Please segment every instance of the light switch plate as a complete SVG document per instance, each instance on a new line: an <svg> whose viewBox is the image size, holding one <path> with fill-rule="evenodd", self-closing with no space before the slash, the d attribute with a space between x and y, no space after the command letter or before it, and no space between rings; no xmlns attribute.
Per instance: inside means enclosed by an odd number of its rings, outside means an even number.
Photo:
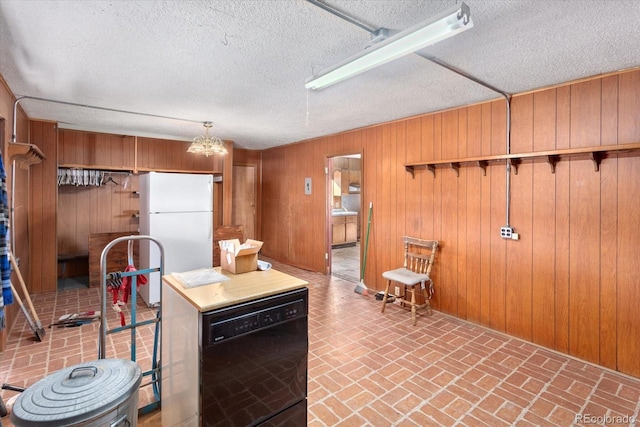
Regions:
<svg viewBox="0 0 640 427"><path fill-rule="evenodd" d="M305 195L311 195L312 193L312 180L310 177L306 177L305 180Z"/></svg>

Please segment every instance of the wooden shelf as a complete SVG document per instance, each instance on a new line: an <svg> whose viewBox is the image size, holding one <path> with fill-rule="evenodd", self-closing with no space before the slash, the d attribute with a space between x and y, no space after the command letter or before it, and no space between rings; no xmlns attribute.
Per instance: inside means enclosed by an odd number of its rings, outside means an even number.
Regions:
<svg viewBox="0 0 640 427"><path fill-rule="evenodd" d="M454 170L459 177L459 168L463 166L474 166L481 167L485 176L487 166L497 163L504 164L508 162L512 167L516 176L518 172L518 166L524 161L543 161L549 164L551 173L555 173L555 166L560 160L568 158L578 158L582 157L590 159L593 163L595 172L599 171L601 161L609 156L614 155L629 153L637 156L640 152L640 143L612 145L593 147L522 153L486 156L456 159L404 163L405 168L414 178L416 169L423 168L433 173L434 177L436 168L450 168Z"/></svg>
<svg viewBox="0 0 640 427"><path fill-rule="evenodd" d="M26 169L31 165L40 163L47 158L36 145L32 144L10 142L8 149L9 158L16 161L22 169Z"/></svg>
<svg viewBox="0 0 640 427"><path fill-rule="evenodd" d="M223 175L223 171L218 171L210 170L212 171L197 170L175 169L153 168L140 167L136 169L138 173L145 172L154 172L177 173L201 174Z"/></svg>
<svg viewBox="0 0 640 427"><path fill-rule="evenodd" d="M108 172L126 172L133 173L133 168L125 166L108 166L98 165L76 164L59 164L58 168L76 169L89 170L98 170Z"/></svg>

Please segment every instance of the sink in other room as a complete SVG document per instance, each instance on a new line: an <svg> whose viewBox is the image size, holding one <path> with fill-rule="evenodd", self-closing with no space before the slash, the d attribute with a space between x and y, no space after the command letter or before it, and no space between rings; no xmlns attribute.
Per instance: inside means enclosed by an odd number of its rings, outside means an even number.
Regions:
<svg viewBox="0 0 640 427"><path fill-rule="evenodd" d="M357 212L353 212L349 211L344 208L333 208L332 211L332 216L340 216L357 215Z"/></svg>

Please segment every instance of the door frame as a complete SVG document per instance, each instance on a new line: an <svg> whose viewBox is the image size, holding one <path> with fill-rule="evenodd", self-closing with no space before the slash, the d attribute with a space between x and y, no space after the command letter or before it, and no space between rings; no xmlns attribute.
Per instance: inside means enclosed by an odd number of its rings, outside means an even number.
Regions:
<svg viewBox="0 0 640 427"><path fill-rule="evenodd" d="M333 198L332 190L333 168L333 159L339 157L348 157L359 156L361 163L360 192L361 196L360 205L360 210L359 229L363 230L364 215L362 214L364 205L364 192L365 184L364 179L365 175L364 170L365 169L364 154L363 150L349 150L344 152L332 153L325 156L325 264L326 275L332 276L332 211L333 207L331 202ZM363 259L362 248L362 244L360 245L359 266L359 272L361 272Z"/></svg>

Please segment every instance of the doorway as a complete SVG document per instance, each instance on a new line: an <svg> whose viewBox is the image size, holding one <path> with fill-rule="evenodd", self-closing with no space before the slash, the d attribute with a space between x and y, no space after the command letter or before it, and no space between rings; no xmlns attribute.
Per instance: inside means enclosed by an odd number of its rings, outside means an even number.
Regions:
<svg viewBox="0 0 640 427"><path fill-rule="evenodd" d="M362 155L358 153L338 156L328 158L329 183L327 193L328 204L329 241L329 251L330 275L352 282L360 282L360 268L361 264L360 253L362 214L361 194L362 190Z"/></svg>
<svg viewBox="0 0 640 427"><path fill-rule="evenodd" d="M238 225L242 225L244 232L244 239L256 239L256 184L257 174L255 165L233 165L232 217L232 223Z"/></svg>

